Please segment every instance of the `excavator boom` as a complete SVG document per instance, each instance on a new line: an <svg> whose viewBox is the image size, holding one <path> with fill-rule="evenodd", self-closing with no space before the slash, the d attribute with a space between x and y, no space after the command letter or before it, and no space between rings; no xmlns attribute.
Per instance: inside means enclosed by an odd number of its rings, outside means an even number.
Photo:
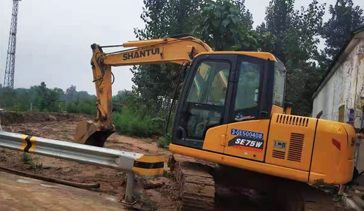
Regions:
<svg viewBox="0 0 364 211"><path fill-rule="evenodd" d="M97 115L95 121L88 121L80 122L76 128L75 138L79 143L96 146L103 147L106 140L115 130L112 120L112 77L111 66L123 66L149 64L172 63L181 64L186 63L190 63L197 54L204 52L211 52L212 50L207 44L191 36L183 37L171 37L156 39L135 41L131 41L118 46L100 46L96 44L91 45L93 53L91 63L96 91L97 97ZM103 53L103 48L109 48L111 47L119 47L130 48L124 50L108 53Z"/></svg>

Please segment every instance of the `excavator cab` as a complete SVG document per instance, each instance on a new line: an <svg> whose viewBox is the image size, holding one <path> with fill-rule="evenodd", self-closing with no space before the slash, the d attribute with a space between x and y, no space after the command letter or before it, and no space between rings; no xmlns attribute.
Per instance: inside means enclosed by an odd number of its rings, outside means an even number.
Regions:
<svg viewBox="0 0 364 211"><path fill-rule="evenodd" d="M194 60L191 66L191 70L186 78L185 85L180 96L179 103L176 114L173 132L173 144L181 145L198 149L202 149L207 132L210 128L235 122L270 119L272 107L276 112L283 113L284 88L285 84L285 70L283 64L272 55L267 53L254 52L250 53L246 52L225 52L213 53L212 52L199 54Z"/></svg>

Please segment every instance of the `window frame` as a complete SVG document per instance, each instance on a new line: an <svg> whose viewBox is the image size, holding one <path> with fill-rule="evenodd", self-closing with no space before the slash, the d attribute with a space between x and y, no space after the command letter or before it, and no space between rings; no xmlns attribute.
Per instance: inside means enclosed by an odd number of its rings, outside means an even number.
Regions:
<svg viewBox="0 0 364 211"><path fill-rule="evenodd" d="M266 89L268 84L264 84L267 79L269 75L266 70L268 66L266 60L249 56L241 55L240 55L237 60L236 77L233 89L231 98L231 102L229 111L229 123L239 122L246 121L261 119L261 115L260 113L262 109L263 97L265 94L266 96L266 91L264 91L264 87ZM258 106L245 109L235 110L235 103L238 96L237 97L238 92L239 78L241 70L242 62L249 62L259 66L259 71L260 76L259 85L259 91L257 105ZM251 116L255 118L249 118L242 120L236 120L235 118L239 112L248 112L246 111L250 110L248 115L244 114L246 116Z"/></svg>

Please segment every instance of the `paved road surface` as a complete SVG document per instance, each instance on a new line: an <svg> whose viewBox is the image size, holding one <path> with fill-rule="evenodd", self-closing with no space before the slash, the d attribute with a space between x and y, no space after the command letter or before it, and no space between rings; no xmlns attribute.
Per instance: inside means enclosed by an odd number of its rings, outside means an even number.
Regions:
<svg viewBox="0 0 364 211"><path fill-rule="evenodd" d="M95 192L85 190L62 185L42 181L1 172L0 173L0 211L61 211L65 210L70 211L85 211L83 210L92 211L126 211L127 209L123 208L121 204L117 202L117 199L113 197Z"/></svg>

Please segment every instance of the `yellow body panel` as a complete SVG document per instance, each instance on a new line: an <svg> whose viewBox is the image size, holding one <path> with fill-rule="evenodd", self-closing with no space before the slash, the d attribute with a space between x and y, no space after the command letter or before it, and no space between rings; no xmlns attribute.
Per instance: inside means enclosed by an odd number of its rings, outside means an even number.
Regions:
<svg viewBox="0 0 364 211"><path fill-rule="evenodd" d="M347 124L325 120L319 120L316 131L317 131L312 160L310 182L313 183L317 180L322 180L326 183L342 183L351 179L353 172L353 161L355 146L355 132L353 127Z"/></svg>
<svg viewBox="0 0 364 211"><path fill-rule="evenodd" d="M208 161L240 168L258 172L275 176L292 179L303 182L307 182L308 178L308 172L298 170L294 169L267 164L262 162L254 161L216 153L185 147L173 144L169 144L169 149L171 152L200 159Z"/></svg>
<svg viewBox="0 0 364 211"><path fill-rule="evenodd" d="M264 153L266 146L267 137L269 122L269 120L253 120L251 121L246 121L228 124L227 129L227 141L224 153L230 155L246 158L253 160L264 161ZM229 146L228 142L233 141L237 136L232 134L232 130L236 130L252 132L258 133L262 134L263 142L260 148L254 148L249 145L255 145L260 138L252 138L248 139L243 137L245 143L243 145L239 144L231 143L231 146Z"/></svg>
<svg viewBox="0 0 364 211"><path fill-rule="evenodd" d="M272 164L278 165L301 170L308 171L310 166L313 142L314 141L315 129L317 120L313 118L302 117L298 116L288 115L273 114L271 121L270 128L268 144L266 156L266 162Z"/></svg>
<svg viewBox="0 0 364 211"><path fill-rule="evenodd" d="M355 132L353 127L347 124L337 122L306 117L274 113L270 120L256 120L240 122L220 126L208 129L204 143L203 149L193 149L188 147L171 144L169 148L171 152L209 161L266 174L309 183L344 184L351 180L353 172L353 162L355 147ZM234 140L242 136L249 135L255 140L262 138L264 145L261 151L253 150L243 147L236 148L229 146L229 141ZM331 141L335 138L335 144ZM236 134L236 130L241 131Z"/></svg>
<svg viewBox="0 0 364 211"><path fill-rule="evenodd" d="M219 126L211 128L207 131L205 139L203 146L203 149L206 150L222 153L224 152L224 148L226 143L226 135L227 125L221 125L223 126Z"/></svg>

